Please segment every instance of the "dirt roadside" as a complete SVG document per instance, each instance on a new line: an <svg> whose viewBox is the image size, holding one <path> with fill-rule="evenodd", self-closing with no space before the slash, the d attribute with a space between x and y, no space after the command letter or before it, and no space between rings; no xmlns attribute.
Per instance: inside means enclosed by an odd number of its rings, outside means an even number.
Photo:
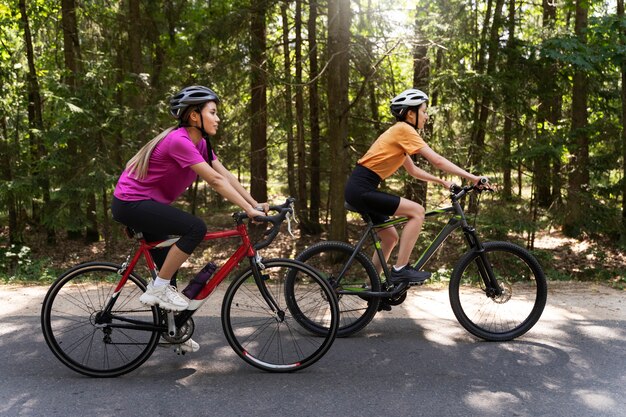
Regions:
<svg viewBox="0 0 626 417"><path fill-rule="evenodd" d="M626 291L614 289L602 284L575 282L549 282L548 302L543 317L545 318L555 315L560 316L565 312L599 320L611 320L626 321ZM47 286L0 285L0 318L17 314L24 315L39 315L42 303L48 288ZM439 288L432 286L425 286L414 289L400 309L394 309L390 316L402 316L404 311L415 308L432 312L441 310L441 305L449 305L447 287ZM214 294L210 303L203 308L203 313L208 315L219 314L223 288L218 294ZM432 303L432 309L427 307Z"/></svg>

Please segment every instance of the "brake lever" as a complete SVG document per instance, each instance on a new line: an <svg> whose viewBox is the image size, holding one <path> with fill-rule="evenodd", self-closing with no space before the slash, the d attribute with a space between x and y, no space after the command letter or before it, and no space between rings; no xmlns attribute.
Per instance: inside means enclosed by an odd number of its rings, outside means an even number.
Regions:
<svg viewBox="0 0 626 417"><path fill-rule="evenodd" d="M292 231L291 224L291 220L292 216L291 212L288 212L286 216L287 224L287 228L288 232L291 236L295 238L295 236L293 232Z"/></svg>

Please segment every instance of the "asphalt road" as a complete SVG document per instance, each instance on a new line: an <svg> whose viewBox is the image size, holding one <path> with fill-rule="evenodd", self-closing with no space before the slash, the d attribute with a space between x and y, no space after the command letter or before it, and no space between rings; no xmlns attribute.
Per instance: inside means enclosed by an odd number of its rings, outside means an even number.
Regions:
<svg viewBox="0 0 626 417"><path fill-rule="evenodd" d="M180 357L162 347L138 370L116 379L92 379L75 373L60 363L48 349L41 334L39 312L46 288L38 287L0 287L0 416L190 416L555 416L626 416L626 298L624 292L596 286L558 284L551 287L547 307L539 323L526 335L514 342L490 343L477 340L460 327L450 309L445 290L413 289L406 302L389 313L380 313L362 333L347 339L338 339L326 356L311 367L295 374L268 374L247 365L232 352L225 339L216 312L221 299L215 297L196 320L197 329L194 337L201 345L201 351Z"/></svg>

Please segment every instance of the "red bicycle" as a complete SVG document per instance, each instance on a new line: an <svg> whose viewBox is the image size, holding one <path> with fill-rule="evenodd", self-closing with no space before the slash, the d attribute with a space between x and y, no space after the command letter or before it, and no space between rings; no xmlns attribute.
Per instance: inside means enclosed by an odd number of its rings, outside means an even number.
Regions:
<svg viewBox="0 0 626 417"><path fill-rule="evenodd" d="M205 241L237 237L241 239L239 247L190 302L188 309L177 313L141 304L139 298L146 288L146 281L136 273L135 267L143 257L153 277L157 276L157 269L149 252L151 248L171 246L177 239L148 243L140 233L132 232L132 237L139 241L139 246L123 265L103 262L91 262L78 265L59 276L49 289L43 303L41 318L44 337L51 350L61 362L76 372L95 377L115 377L134 370L147 360L159 344L182 344L193 335L195 328L193 315L234 268L247 258L251 265L231 281L223 300L221 315L223 330L230 345L243 360L256 367L271 372L288 372L302 369L316 362L326 353L334 341L339 323L339 309L331 287L315 270L300 262L289 259L262 260L257 251L269 245L279 232L280 226L293 212L293 199L289 198L283 205L270 207L277 215L258 217L253 220L271 224L262 241L252 245L245 222L247 215L240 212L233 215L236 225L235 229L206 233ZM301 316L318 324L315 333L300 325Z"/></svg>

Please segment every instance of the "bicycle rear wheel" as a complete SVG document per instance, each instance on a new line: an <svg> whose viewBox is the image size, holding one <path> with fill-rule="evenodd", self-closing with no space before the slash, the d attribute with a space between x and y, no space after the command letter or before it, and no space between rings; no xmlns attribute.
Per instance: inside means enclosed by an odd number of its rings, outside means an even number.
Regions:
<svg viewBox="0 0 626 417"><path fill-rule="evenodd" d="M149 326L155 326L159 323L158 308L145 306L138 300L147 287L142 279L132 274L120 292L114 295L114 290L121 277L119 273L121 267L115 264L94 262L79 265L65 272L52 284L43 302L41 320L44 338L54 354L60 361L71 369L82 374L94 377L114 377L132 371L148 359L158 344L160 332L156 331L110 327L109 324L130 324L129 319L143 322ZM112 296L116 299L110 314L102 313Z"/></svg>
<svg viewBox="0 0 626 417"><path fill-rule="evenodd" d="M452 309L460 324L473 335L489 341L504 341L513 339L522 335L532 328L539 319L545 306L547 297L547 282L541 267L531 253L524 249L508 242L486 242L484 246L486 258L502 291L501 295L490 295L481 276L481 255L473 251L466 253L459 261L453 271L450 283L449 292Z"/></svg>
<svg viewBox="0 0 626 417"><path fill-rule="evenodd" d="M380 291L381 286L380 280L370 259L361 252L357 253L355 258L342 277L338 278L350 257L354 254L355 248L347 243L336 241L328 241L314 244L298 255L296 259L307 264L319 271L322 275L331 285L335 291L345 291L349 294L337 294L340 313L340 323L337 337L344 337L349 336L361 330L371 322L378 310L380 298L359 296L359 292L368 291ZM311 330L315 331L314 326L310 326ZM308 326L305 320L302 325Z"/></svg>
<svg viewBox="0 0 626 417"><path fill-rule="evenodd" d="M252 268L247 269L232 282L226 292L222 308L222 321L224 332L229 343L234 350L243 360L260 369L272 372L290 372L303 369L319 360L330 348L335 338L339 320L339 311L331 288L315 271L303 264L293 260L283 259L263 260L264 269L260 270L261 277L255 278ZM321 335L314 334L302 326L294 316L305 314L321 329L325 329ZM271 302L264 297L262 290L267 292ZM289 289L285 286L289 276Z"/></svg>

